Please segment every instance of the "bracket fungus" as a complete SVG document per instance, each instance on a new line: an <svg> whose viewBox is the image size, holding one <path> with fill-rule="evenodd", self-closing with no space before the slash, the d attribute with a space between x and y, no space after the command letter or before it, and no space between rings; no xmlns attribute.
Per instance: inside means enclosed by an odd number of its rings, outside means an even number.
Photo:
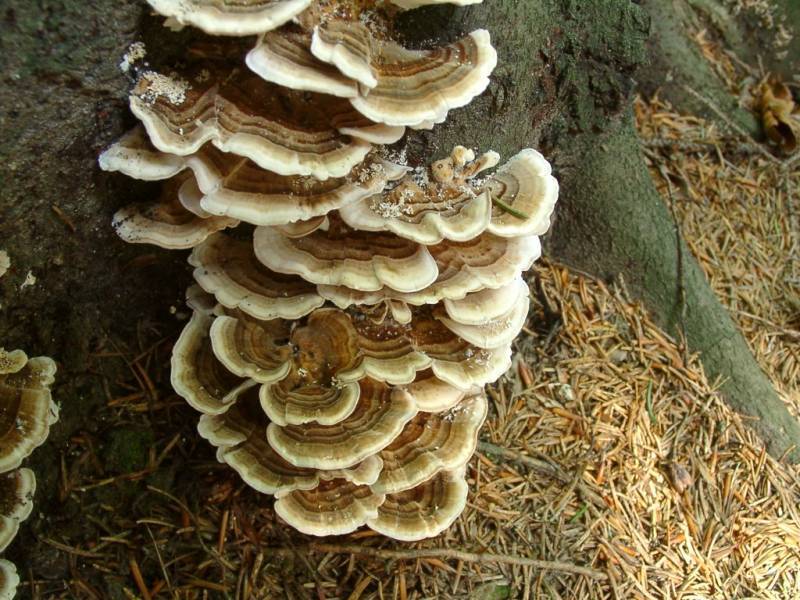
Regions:
<svg viewBox="0 0 800 600"><path fill-rule="evenodd" d="M264 34L245 60L249 68L264 79L283 86L347 98L355 109L372 121L389 125L427 128L446 119L448 111L465 105L487 88L490 75L497 63L497 56L486 30L477 30L453 44L431 50L409 50L392 41L378 39L364 23L331 19L315 27L312 35L291 31L283 32L277 31Z"/></svg>
<svg viewBox="0 0 800 600"><path fill-rule="evenodd" d="M9 561L0 558L0 599L5 600L11 600L15 594L20 581L15 565Z"/></svg>
<svg viewBox="0 0 800 600"><path fill-rule="evenodd" d="M28 358L21 350L9 351L0 348L0 552L4 551L17 534L21 522L28 518L32 511L36 480L32 470L19 467L36 447L40 446L49 435L50 426L58 420L58 409L52 399L50 388L54 380L56 364L47 357ZM12 598L19 581L14 565L0 558L0 598Z"/></svg>
<svg viewBox="0 0 800 600"><path fill-rule="evenodd" d="M444 0L329 0L147 0L173 24L191 25L217 36L258 36L250 51L218 37L215 52L190 52L179 74L140 73L129 104L141 123L100 155L100 167L139 179L164 182L160 200L121 211L115 219L123 239L192 250L189 259L196 283L186 294L193 314L172 351L172 385L200 413L198 431L249 487L274 497L277 516L300 531L312 535L339 535L364 527L407 542L437 535L452 524L467 504L467 468L489 407L483 390L511 366L512 343L526 322L530 293L522 275L539 256L559 190L548 163L536 150L525 149L500 166L500 155L456 146L448 156L413 168L380 146L398 141L407 128L431 128L484 91L498 59L487 32L480 29L445 47L421 50L407 49L392 39L391 19L397 12ZM222 233L242 222L243 232ZM473 4L480 0L452 0L450 4Z"/></svg>

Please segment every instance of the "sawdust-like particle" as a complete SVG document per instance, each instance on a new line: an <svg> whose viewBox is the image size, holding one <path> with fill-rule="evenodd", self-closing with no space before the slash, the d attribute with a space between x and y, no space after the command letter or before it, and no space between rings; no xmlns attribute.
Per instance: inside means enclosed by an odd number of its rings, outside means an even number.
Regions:
<svg viewBox="0 0 800 600"><path fill-rule="evenodd" d="M152 104L162 97L172 104L179 105L185 101L186 97L186 92L191 88L188 82L174 74L169 76L153 71L147 71L142 74L142 80L147 83L147 87L140 95L141 99L148 104Z"/></svg>

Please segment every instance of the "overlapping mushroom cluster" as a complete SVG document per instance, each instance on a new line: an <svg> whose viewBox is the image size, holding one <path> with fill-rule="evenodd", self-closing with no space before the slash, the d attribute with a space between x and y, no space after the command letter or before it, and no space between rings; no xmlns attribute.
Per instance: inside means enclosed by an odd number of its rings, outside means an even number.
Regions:
<svg viewBox="0 0 800 600"><path fill-rule="evenodd" d="M48 437L50 427L58 418L58 410L52 399L49 387L53 382L56 369L55 363L48 357L28 358L25 353L19 350L8 352L0 347L0 554L4 551L16 535L20 525L31 514L36 483L34 473L28 468L19 468L23 460ZM19 578L14 564L4 559L0 559L0 599L12 598L19 583Z"/></svg>
<svg viewBox="0 0 800 600"><path fill-rule="evenodd" d="M437 535L454 521L466 504L465 465L473 453L488 406L482 387L499 378L511 365L511 345L526 320L529 291L521 276L540 254L539 236L547 230L559 189L546 160L534 150L526 149L492 173L500 158L494 151L479 156L463 146L425 168L411 168L383 147L402 138L406 128L429 128L485 90L497 58L486 31L478 30L444 49L411 51L394 42L373 16L375 2L284 0L149 0L151 6L175 23L197 26L211 34L259 37L241 64L222 51L179 74L140 73L130 106L142 123L101 155L101 168L145 180L164 180L160 199L121 210L114 219L117 232L128 241L191 249L196 284L186 295L194 314L174 347L172 385L200 414L199 432L251 487L276 497L275 511L294 528L313 535L345 534L365 525L397 540L415 540ZM438 2L391 0L396 7L409 8ZM227 233L241 222L255 227Z"/></svg>

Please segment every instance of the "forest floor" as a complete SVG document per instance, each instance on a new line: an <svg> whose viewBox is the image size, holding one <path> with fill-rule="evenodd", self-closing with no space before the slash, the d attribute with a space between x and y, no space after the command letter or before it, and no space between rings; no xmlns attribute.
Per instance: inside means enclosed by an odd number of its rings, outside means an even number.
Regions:
<svg viewBox="0 0 800 600"><path fill-rule="evenodd" d="M490 412L477 453L469 465L470 495L466 512L446 534L424 543L400 544L369 532L313 541L277 522L270 500L246 487L231 470L216 462L212 449L195 432L197 415L170 389L168 367L173 336L142 322L139 339L125 347L109 339L93 350L96 370L124 374L108 381L106 403L95 416L101 431L76 433L61 451L56 497L30 521L15 544L22 580L20 598L298 598L333 599L514 598L800 598L800 469L771 458L743 419L729 409L704 374L698 359L651 323L643 308L628 298L623 280L607 285L543 260L530 280L533 306L527 328L518 340L515 366L490 392ZM794 414L800 414L800 266L796 207L789 202L800 185L800 162L777 159L750 140L725 134L697 117L679 115L656 99L636 102L637 119L654 178L716 291L739 323L759 361Z"/></svg>

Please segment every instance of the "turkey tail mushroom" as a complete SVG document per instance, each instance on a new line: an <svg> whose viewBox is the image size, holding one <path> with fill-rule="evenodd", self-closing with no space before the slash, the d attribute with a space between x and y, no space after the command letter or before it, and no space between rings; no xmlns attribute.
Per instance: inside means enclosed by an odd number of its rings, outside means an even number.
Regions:
<svg viewBox="0 0 800 600"><path fill-rule="evenodd" d="M397 540L414 541L440 534L458 518L467 500L466 465L473 455L488 408L484 388L510 369L513 342L526 323L530 294L523 276L541 254L540 238L549 227L559 188L548 162L534 149L525 149L502 165L498 153L455 146L447 156L404 158L404 149L382 147L400 141L407 128L431 129L486 90L498 58L487 31L479 29L448 45L420 50L407 48L394 39L391 20L400 11L435 4L469 5L480 0L147 0L173 26L191 25L215 36L256 36L254 47L223 37L202 44L214 51L187 52L181 68L167 74L142 70L130 95L130 108L141 123L100 155L100 168L143 180L162 182L162 196L121 210L113 221L124 240L190 250L195 283L186 294L193 313L173 349L171 381L175 391L199 412L198 434L216 448L217 459L231 467L254 490L274 497L277 517L301 532L316 536L348 534L364 526Z"/></svg>

